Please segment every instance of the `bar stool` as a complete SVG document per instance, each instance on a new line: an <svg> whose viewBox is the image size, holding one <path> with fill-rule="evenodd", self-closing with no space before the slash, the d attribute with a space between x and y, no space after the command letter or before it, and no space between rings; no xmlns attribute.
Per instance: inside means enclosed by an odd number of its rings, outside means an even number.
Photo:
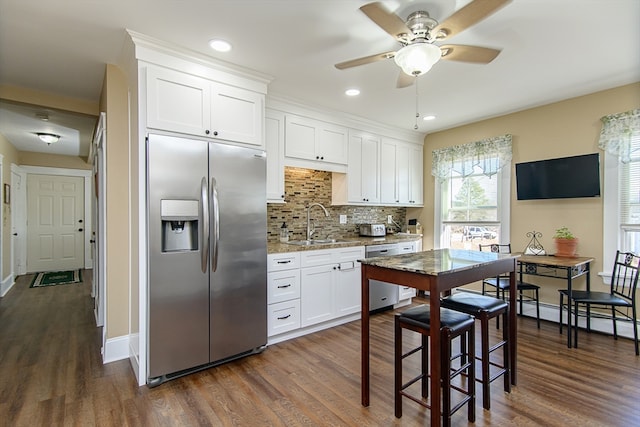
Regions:
<svg viewBox="0 0 640 427"><path fill-rule="evenodd" d="M502 375L504 380L504 392L510 392L510 368L509 315L509 307L507 302L496 298L464 292L460 292L441 299L441 306L459 312L471 315L480 320L481 328L481 357L475 357L481 361L482 376L475 379L482 383L483 409L490 410L490 383ZM490 347L489 341L489 321L501 315L503 318L503 339ZM501 365L496 362L492 362L490 358L491 353L500 348L503 348L503 364ZM490 372L490 366L498 367L497 371L492 376Z"/></svg>
<svg viewBox="0 0 640 427"><path fill-rule="evenodd" d="M448 427L451 423L451 415L467 403L468 421L475 422L475 371L474 354L475 342L473 317L447 309L441 309L440 315L441 319L440 337L441 343L441 355L440 359L442 378L442 424ZM432 408L426 401L410 394L404 390L421 379L421 392L422 398L427 398L429 394L429 347L428 342L430 331L430 311L428 305L420 305L395 315L395 351L394 355L395 377L394 385L395 415L398 418L402 417L402 395L427 408ZM402 360L409 356L421 350L421 374L406 383L402 382ZM405 353L402 353L402 329L407 329L421 334L421 345ZM463 373L467 374L467 389L451 384L452 379ZM461 348L467 353L458 353L452 356L452 341L457 337L461 337ZM452 408L451 403L451 388L463 394L464 398ZM452 361L460 358L460 366L453 368Z"/></svg>

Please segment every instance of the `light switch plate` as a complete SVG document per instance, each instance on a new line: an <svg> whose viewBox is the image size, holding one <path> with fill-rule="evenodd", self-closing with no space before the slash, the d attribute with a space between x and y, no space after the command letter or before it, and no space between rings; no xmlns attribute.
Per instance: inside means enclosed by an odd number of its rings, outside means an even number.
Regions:
<svg viewBox="0 0 640 427"><path fill-rule="evenodd" d="M347 215L340 215L340 224L346 224L347 222Z"/></svg>
<svg viewBox="0 0 640 427"><path fill-rule="evenodd" d="M393 219L392 215L388 215L387 218L387 222L388 224L392 224L393 223Z"/></svg>

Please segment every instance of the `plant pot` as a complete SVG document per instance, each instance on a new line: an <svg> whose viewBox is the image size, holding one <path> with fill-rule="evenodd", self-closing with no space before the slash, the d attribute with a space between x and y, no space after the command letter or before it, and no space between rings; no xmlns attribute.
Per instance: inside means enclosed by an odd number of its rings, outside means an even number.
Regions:
<svg viewBox="0 0 640 427"><path fill-rule="evenodd" d="M576 238L571 239L559 238L555 238L556 247L556 251L555 256L560 257L566 257L571 258L576 257L576 251L578 243L578 239Z"/></svg>

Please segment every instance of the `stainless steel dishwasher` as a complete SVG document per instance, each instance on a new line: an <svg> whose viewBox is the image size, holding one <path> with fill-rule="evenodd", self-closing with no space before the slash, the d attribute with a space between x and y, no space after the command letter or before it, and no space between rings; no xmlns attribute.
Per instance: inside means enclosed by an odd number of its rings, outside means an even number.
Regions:
<svg viewBox="0 0 640 427"><path fill-rule="evenodd" d="M370 280L370 296L369 307L370 311L380 311L384 309L391 308L399 301L399 286L391 283L374 280ZM365 258L384 256L388 256L401 254L415 252L415 242L407 242L405 243L386 244L365 246Z"/></svg>

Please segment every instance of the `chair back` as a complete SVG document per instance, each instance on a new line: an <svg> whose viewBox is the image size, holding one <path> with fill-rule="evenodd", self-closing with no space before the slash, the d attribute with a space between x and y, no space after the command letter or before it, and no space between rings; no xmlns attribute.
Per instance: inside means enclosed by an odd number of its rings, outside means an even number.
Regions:
<svg viewBox="0 0 640 427"><path fill-rule="evenodd" d="M481 251L497 253L511 253L511 245L509 244L479 244L479 250Z"/></svg>
<svg viewBox="0 0 640 427"><path fill-rule="evenodd" d="M635 298L636 291L638 284L640 264L640 257L630 252L620 252L619 249L616 253L615 262L611 279L611 293L629 300L633 302Z"/></svg>

